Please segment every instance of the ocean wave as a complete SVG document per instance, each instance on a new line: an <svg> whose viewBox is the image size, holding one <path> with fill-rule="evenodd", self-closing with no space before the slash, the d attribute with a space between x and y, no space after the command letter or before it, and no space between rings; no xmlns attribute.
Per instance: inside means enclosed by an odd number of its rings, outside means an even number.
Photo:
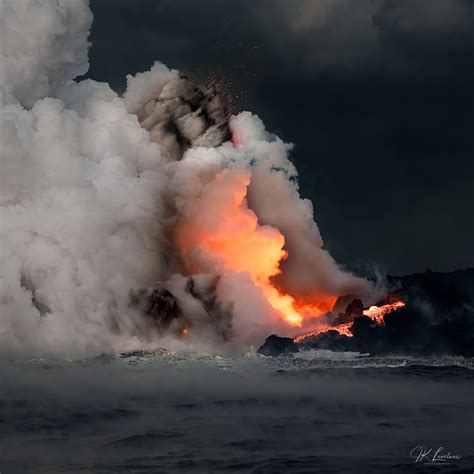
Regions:
<svg viewBox="0 0 474 474"><path fill-rule="evenodd" d="M208 366L221 370L238 372L250 370L279 371L284 371L288 372L297 371L335 369L351 369L355 370L372 369L404 369L405 373L420 374L431 374L442 371L446 374L447 370L456 371L456 369L474 371L474 358L468 358L460 356L419 357L406 355L386 356L372 356L366 353L352 352L338 352L327 350L308 350L297 353L281 355L277 357L268 357L256 354L251 350L245 353L233 354L219 354L203 352L186 352L167 350L163 348L149 350L114 353L104 353L92 358L78 360L66 359L34 359L27 361L17 361L22 364L49 366L74 365L110 365L154 369L187 367L191 365Z"/></svg>

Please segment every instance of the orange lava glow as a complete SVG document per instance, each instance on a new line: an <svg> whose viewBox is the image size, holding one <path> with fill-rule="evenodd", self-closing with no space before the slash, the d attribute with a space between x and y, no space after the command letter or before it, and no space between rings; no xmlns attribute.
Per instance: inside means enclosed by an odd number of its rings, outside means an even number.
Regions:
<svg viewBox="0 0 474 474"><path fill-rule="evenodd" d="M404 301L398 300L393 303L389 303L381 306L372 306L367 309L363 311L363 314L371 318L378 324L383 324L385 315L399 309L403 308L405 305Z"/></svg>
<svg viewBox="0 0 474 474"><path fill-rule="evenodd" d="M177 227L175 237L182 261L188 272L192 274L201 272L219 274L222 269L235 272L243 272L249 275L256 286L260 288L264 297L286 323L289 327L302 327L305 318L317 316L331 309L337 298L332 295L318 295L311 301L298 301L291 295L283 292L272 284L271 278L281 273L280 264L288 255L284 248L285 239L279 230L273 227L259 224L256 214L248 208L246 198L247 188L250 183L250 172L243 168L221 170L214 179L204 187L199 196L190 204Z"/></svg>
<svg viewBox="0 0 474 474"><path fill-rule="evenodd" d="M402 300L397 300L397 301L379 306L374 305L363 311L363 315L370 317L378 325L384 324L384 316L387 314L402 308L406 305ZM320 334L329 330L335 330L344 335L352 338L353 335L350 329L354 323L351 322L347 323L334 326L324 326L293 338L294 342L298 343L306 338Z"/></svg>
<svg viewBox="0 0 474 474"><path fill-rule="evenodd" d="M347 337L352 337L352 333L350 331L351 325L352 327L352 322L348 322L350 323L341 324L337 326L325 326L293 338L294 342L298 343L307 338L313 336L332 330L339 332L339 334L349 336Z"/></svg>

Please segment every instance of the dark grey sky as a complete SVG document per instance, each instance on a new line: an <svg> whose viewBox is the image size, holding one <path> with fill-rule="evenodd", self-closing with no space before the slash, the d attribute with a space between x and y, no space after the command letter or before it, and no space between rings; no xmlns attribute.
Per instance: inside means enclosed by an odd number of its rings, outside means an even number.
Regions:
<svg viewBox="0 0 474 474"><path fill-rule="evenodd" d="M195 78L220 77L237 96L237 109L251 110L262 118L268 129L296 144L292 157L300 172L301 195L311 199L326 246L341 264L362 271L375 265L391 273L452 269L474 265L474 217L474 0L243 0L91 0L94 19L89 77L109 82L118 91L123 90L126 74L147 70L156 59Z"/></svg>

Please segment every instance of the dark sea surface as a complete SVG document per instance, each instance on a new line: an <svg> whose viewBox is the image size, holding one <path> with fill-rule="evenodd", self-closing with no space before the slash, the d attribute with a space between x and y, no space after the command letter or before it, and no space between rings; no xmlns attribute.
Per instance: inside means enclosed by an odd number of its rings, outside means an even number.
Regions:
<svg viewBox="0 0 474 474"><path fill-rule="evenodd" d="M13 361L0 363L0 474L27 473L211 473L215 472L284 473L449 473L474 472L474 360L459 358L420 359L408 358L375 358L353 353L332 353L328 351L310 351L290 357L276 358L165 353L105 356L83 361ZM432 454L440 448L461 459L431 462ZM419 445L432 452L418 463L410 453Z"/></svg>

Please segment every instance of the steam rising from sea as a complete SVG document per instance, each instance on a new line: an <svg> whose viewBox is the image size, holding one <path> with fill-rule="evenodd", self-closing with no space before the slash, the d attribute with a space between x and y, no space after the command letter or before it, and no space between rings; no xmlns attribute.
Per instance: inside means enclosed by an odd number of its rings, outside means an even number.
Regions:
<svg viewBox="0 0 474 474"><path fill-rule="evenodd" d="M0 355L5 357L74 356L155 346L193 326L186 345L239 347L261 342L271 331L288 332L288 322L277 305L271 303L281 292L304 301L349 294L361 296L367 304L374 298L374 289L364 280L342 271L323 247L323 241L313 217L313 204L299 195L296 170L288 157L292 147L267 131L260 119L247 111L229 118L215 93L198 88L159 62L148 71L127 77L127 90L121 98L106 84L91 80L73 81L87 70L88 38L92 17L87 0L3 0L0 4L0 282ZM264 244L257 252L269 248L265 239L271 239L276 252L267 258L274 265L256 274L236 266L219 250L192 240L196 235L219 236L219 245L228 245L230 235L248 235ZM142 295L158 285L175 297L182 318L164 331L143 314L143 306L131 304L133 294ZM224 324L214 318L217 313L230 315ZM193 283L190 291L189 274L200 273ZM277 284L277 295L266 287Z"/></svg>

